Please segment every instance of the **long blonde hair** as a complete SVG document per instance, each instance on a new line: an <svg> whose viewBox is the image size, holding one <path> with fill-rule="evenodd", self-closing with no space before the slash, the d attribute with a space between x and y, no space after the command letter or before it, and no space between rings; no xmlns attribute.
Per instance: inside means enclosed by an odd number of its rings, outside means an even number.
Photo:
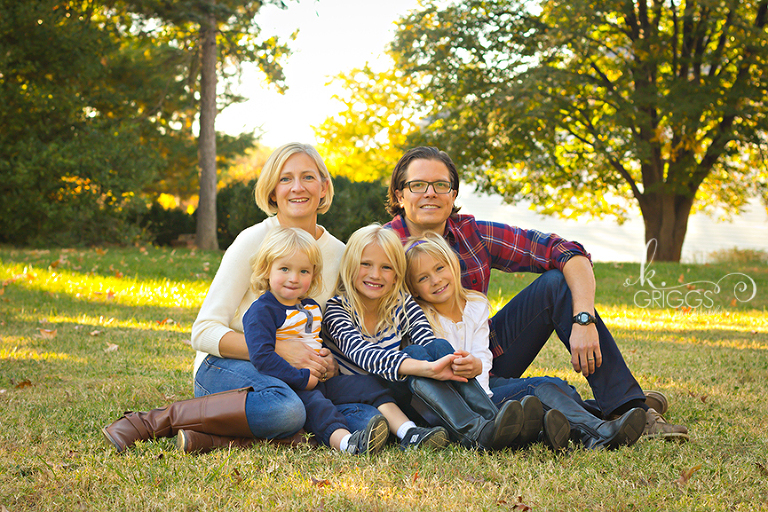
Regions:
<svg viewBox="0 0 768 512"><path fill-rule="evenodd" d="M313 275L309 289L302 298L315 296L323 289L322 274L322 255L315 239L307 232L298 228L276 227L268 233L258 251L250 260L252 271L250 283L257 297L270 289L269 278L273 262L277 259L293 255L297 252L305 253L313 267Z"/></svg>
<svg viewBox="0 0 768 512"><path fill-rule="evenodd" d="M356 230L349 238L340 266L340 271L335 293L347 299L343 302L344 307L353 318L357 315L360 319L362 331L370 335L375 335L395 326L395 309L404 302L405 294L404 282L406 270L406 264L404 251L398 235L392 230L383 228L380 224L373 224ZM395 280L392 290L378 302L377 321L374 334L366 331L364 314L365 313L359 293L354 284L359 274L363 251L369 244L375 244L381 247L391 264L395 274Z"/></svg>
<svg viewBox="0 0 768 512"><path fill-rule="evenodd" d="M463 287L461 281L461 270L459 261L457 256L445 239L439 234L432 232L427 232L420 236L409 238L406 244L405 254L407 265L407 269L405 282L407 289L424 311L437 336L445 336L438 318L439 314L432 304L417 296L415 292L415 284L413 280L413 270L416 259L422 255L427 255L444 264L449 270L454 282L454 298L455 304L463 313L465 302L473 298L477 299L481 298L487 302L487 298L481 293Z"/></svg>

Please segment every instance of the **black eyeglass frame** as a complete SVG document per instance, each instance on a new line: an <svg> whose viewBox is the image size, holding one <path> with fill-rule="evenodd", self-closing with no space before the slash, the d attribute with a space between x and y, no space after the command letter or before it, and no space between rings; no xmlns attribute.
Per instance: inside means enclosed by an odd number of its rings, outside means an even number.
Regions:
<svg viewBox="0 0 768 512"><path fill-rule="evenodd" d="M436 194L442 195L450 193L453 189L453 185L450 181L442 180L434 181L432 182L424 180L413 180L403 184L401 190L407 187L412 193L418 194L422 194L427 192L430 186L432 186L433 190ZM424 191L420 192L413 190L412 185L414 183L425 183L427 184ZM449 187L447 191L443 192L439 192L434 185L439 183L443 183L448 184Z"/></svg>

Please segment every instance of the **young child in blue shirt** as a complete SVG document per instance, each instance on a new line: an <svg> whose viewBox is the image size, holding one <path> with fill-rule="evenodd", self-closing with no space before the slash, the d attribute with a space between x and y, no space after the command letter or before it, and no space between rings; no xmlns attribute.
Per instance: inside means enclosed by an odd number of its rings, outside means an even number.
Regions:
<svg viewBox="0 0 768 512"><path fill-rule="evenodd" d="M376 377L340 375L330 378L314 376L308 368L296 369L275 352L275 340L300 339L318 351L321 346L320 331L322 315L319 305L309 297L321 289L322 258L316 243L309 233L295 228L275 228L267 237L251 263L253 270L251 284L257 294L262 293L243 316L244 332L251 362L262 373L278 378L291 386L305 405L306 415L305 430L317 436L322 444L353 454L374 453L380 450L387 441L390 431L399 438L403 449L420 447L443 448L448 444L448 433L442 428L421 428L407 418L397 405L387 389ZM371 419L365 429L350 433L344 417L334 405L364 402L377 408L382 414Z"/></svg>

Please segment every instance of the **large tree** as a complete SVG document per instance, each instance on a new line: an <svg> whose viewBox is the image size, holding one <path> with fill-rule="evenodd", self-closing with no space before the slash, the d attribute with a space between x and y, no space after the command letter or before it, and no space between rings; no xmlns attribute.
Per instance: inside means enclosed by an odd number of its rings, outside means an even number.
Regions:
<svg viewBox="0 0 768 512"><path fill-rule="evenodd" d="M148 37L186 49L189 53L188 84L199 100L199 128L198 148L199 170L199 200L197 214L196 245L203 249L217 249L216 192L217 186L215 117L219 109L243 99L231 94L230 88L239 74L241 63L254 61L264 73L268 81L283 89L284 77L280 61L288 52L288 48L273 37L263 38L257 20L257 13L266 2L285 8L283 0L268 2L249 0L180 0L172 2L165 0L126 0L115 4L123 7L131 14L138 17L143 24L139 31ZM225 94L217 94L218 73L224 78Z"/></svg>
<svg viewBox="0 0 768 512"><path fill-rule="evenodd" d="M417 141L440 145L461 164L466 179L474 180L483 190L499 192L509 200L530 199L542 213L614 215L625 219L633 202L638 205L644 219L646 241L657 240L657 260L679 261L690 212L695 207L717 206L736 212L754 193L765 193L768 78L768 2L748 0L589 1L469 0L446 5L444 1L430 0L400 21L393 48L399 70L422 81L418 99L428 110L428 126Z"/></svg>

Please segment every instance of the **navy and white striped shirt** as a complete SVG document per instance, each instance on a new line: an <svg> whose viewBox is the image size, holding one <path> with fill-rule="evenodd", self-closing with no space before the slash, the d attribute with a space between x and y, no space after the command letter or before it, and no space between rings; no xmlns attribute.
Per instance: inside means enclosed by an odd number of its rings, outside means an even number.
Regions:
<svg viewBox="0 0 768 512"><path fill-rule="evenodd" d="M408 334L410 338L409 344L426 345L435 339L432 329L423 311L410 295L404 294L400 304L395 310L395 327L368 337L362 333L360 319L356 314L354 319L344 307L347 298L336 296L328 300L323 318L323 340L339 363L341 374L374 374L391 381L402 380L398 373L401 363L410 356L400 351L403 335Z"/></svg>

